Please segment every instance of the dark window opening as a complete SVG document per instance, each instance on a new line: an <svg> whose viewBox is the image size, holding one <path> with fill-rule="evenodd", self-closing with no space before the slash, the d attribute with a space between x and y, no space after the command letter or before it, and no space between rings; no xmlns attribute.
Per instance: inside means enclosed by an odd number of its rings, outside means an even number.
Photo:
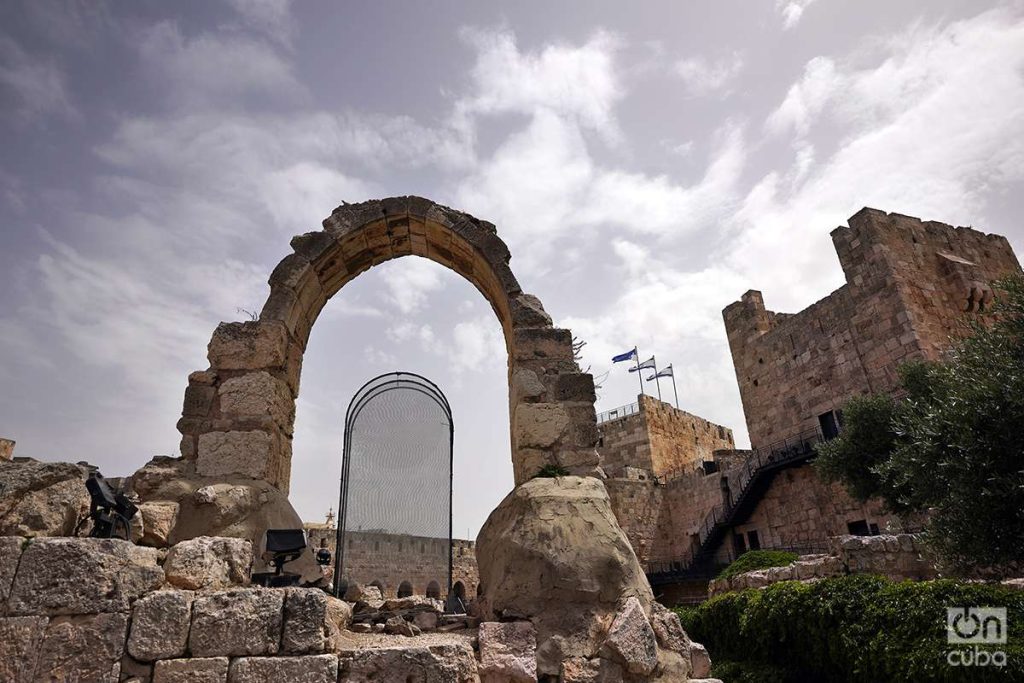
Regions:
<svg viewBox="0 0 1024 683"><path fill-rule="evenodd" d="M397 594L398 598L410 597L413 593L413 588L411 582L406 580L401 583L398 589Z"/></svg>
<svg viewBox="0 0 1024 683"><path fill-rule="evenodd" d="M735 555L736 556L742 555L747 549L744 535L740 533L734 533L733 538L733 547Z"/></svg>
<svg viewBox="0 0 1024 683"><path fill-rule="evenodd" d="M461 600L465 601L466 595L465 587L462 581L458 581L453 584L452 590L453 594Z"/></svg>
<svg viewBox="0 0 1024 683"><path fill-rule="evenodd" d="M871 535L867 520L856 520L847 523L848 533L852 535L863 536Z"/></svg>
<svg viewBox="0 0 1024 683"><path fill-rule="evenodd" d="M758 533L755 529L747 532L747 537L749 544L749 548L752 550L759 550L761 546L760 545Z"/></svg>
<svg viewBox="0 0 1024 683"><path fill-rule="evenodd" d="M824 440L828 441L837 438L841 431L843 422L842 415L842 411L834 410L818 415L819 423Z"/></svg>
<svg viewBox="0 0 1024 683"><path fill-rule="evenodd" d="M426 589L426 597L431 598L440 599L440 585L438 581L432 580L428 585Z"/></svg>
<svg viewBox="0 0 1024 683"><path fill-rule="evenodd" d="M872 536L876 536L880 534L879 528L880 527L876 524L873 523L869 525L870 529L870 533Z"/></svg>

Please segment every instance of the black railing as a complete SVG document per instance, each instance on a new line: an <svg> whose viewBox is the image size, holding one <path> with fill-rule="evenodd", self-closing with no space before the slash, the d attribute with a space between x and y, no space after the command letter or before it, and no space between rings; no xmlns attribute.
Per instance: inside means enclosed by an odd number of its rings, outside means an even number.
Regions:
<svg viewBox="0 0 1024 683"><path fill-rule="evenodd" d="M599 424L631 415L639 412L639 402L635 402L630 404L599 413L597 415L597 423Z"/></svg>
<svg viewBox="0 0 1024 683"><path fill-rule="evenodd" d="M721 504L713 507L706 515L697 531L697 549L691 557L648 562L647 575L705 576L714 575L711 559L727 529L735 524L737 512L746 510L753 502L750 498L751 492L761 477L797 463L811 459L815 454L814 446L823 440L820 430L814 428L759 449L755 449L740 468L728 471L731 499Z"/></svg>

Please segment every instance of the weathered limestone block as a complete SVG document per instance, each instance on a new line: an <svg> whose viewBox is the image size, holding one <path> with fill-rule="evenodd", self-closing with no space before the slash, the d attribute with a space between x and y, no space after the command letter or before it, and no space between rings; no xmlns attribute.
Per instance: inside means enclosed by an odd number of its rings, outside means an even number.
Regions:
<svg viewBox="0 0 1024 683"><path fill-rule="evenodd" d="M383 597L380 587L373 585L365 585L354 582L350 582L347 588L344 597L345 600L351 602L363 602L380 601L378 607L383 604Z"/></svg>
<svg viewBox="0 0 1024 683"><path fill-rule="evenodd" d="M385 631L390 634L395 635L401 635L409 637L418 635L419 629L405 620L402 616L395 616L387 619L385 623Z"/></svg>
<svg viewBox="0 0 1024 683"><path fill-rule="evenodd" d="M202 657L221 656L270 655L277 654L281 637L284 591L272 589L251 588L226 591L198 597L194 600L192 623L189 639L189 648L192 655Z"/></svg>
<svg viewBox="0 0 1024 683"><path fill-rule="evenodd" d="M655 634L659 647L666 650L686 655L688 660L691 646L691 641L681 625L678 615L658 603L652 603L650 620L651 626Z"/></svg>
<svg viewBox="0 0 1024 683"><path fill-rule="evenodd" d="M228 370L232 369L251 370L284 367L288 343L288 333L284 324L276 321L248 321L244 322L221 323L214 332L208 347L208 357L211 367L215 369Z"/></svg>
<svg viewBox="0 0 1024 683"><path fill-rule="evenodd" d="M100 681L113 683L119 680L120 662L124 653L128 618L125 613L54 617L50 620L39 653L33 680L60 681Z"/></svg>
<svg viewBox="0 0 1024 683"><path fill-rule="evenodd" d="M4 614L7 602L18 565L26 539L15 536L0 537L0 615Z"/></svg>
<svg viewBox="0 0 1024 683"><path fill-rule="evenodd" d="M259 430L245 431L210 432L199 435L196 468L197 474L204 477L217 477L237 475L274 482L277 480L281 456L281 448L275 435Z"/></svg>
<svg viewBox="0 0 1024 683"><path fill-rule="evenodd" d="M513 371L510 382L512 401L512 405L517 405L522 401L530 399L538 399L543 396L546 390L544 385L540 380L536 372L526 369L520 368Z"/></svg>
<svg viewBox="0 0 1024 683"><path fill-rule="evenodd" d="M700 679L705 678L709 675L712 663L706 648L701 643L691 643L690 654L692 673L692 677Z"/></svg>
<svg viewBox="0 0 1024 683"><path fill-rule="evenodd" d="M613 660L601 658L586 659L582 658L570 658L563 661L560 683L620 683L626 679L627 674L622 665Z"/></svg>
<svg viewBox="0 0 1024 683"><path fill-rule="evenodd" d="M168 552L164 564L167 581L177 587L190 590L225 588L234 585L247 585L250 580L250 573L253 560L252 543L246 539L202 536L175 544Z"/></svg>
<svg viewBox="0 0 1024 683"><path fill-rule="evenodd" d="M626 601L622 609L615 618L609 631L604 647L617 659L624 664L630 673L648 677L658 665L658 653L655 633L647 619L643 607L635 597L630 597Z"/></svg>
<svg viewBox="0 0 1024 683"><path fill-rule="evenodd" d="M224 380L219 389L221 415L225 418L269 418L287 433L291 433L294 420L295 406L291 391L286 383L274 377L264 370Z"/></svg>
<svg viewBox="0 0 1024 683"><path fill-rule="evenodd" d="M514 422L514 436L516 446L520 448L548 448L556 444L566 433L571 422L570 416L563 405L556 403L538 403L532 404L522 403L515 407Z"/></svg>
<svg viewBox="0 0 1024 683"><path fill-rule="evenodd" d="M48 538L34 540L23 553L11 591L8 610L12 614L46 614L50 615L93 614L104 612L127 612L136 599L160 586L164 580L164 570L157 564L158 555L156 549L139 547L127 541L111 539L75 538Z"/></svg>
<svg viewBox="0 0 1024 683"><path fill-rule="evenodd" d="M348 604L316 588L288 588L285 595L283 636L281 642L281 652L289 654L315 654L337 651L342 643L341 632L345 630L351 620L352 610Z"/></svg>
<svg viewBox="0 0 1024 683"><path fill-rule="evenodd" d="M128 642L128 652L134 658L143 662L180 657L186 653L191 619L191 609L194 596L191 592L174 590L153 592L136 602L132 614L131 630Z"/></svg>
<svg viewBox="0 0 1024 683"><path fill-rule="evenodd" d="M83 467L69 463L43 463L32 460L6 461L0 460L0 489L3 493L0 497L0 536L71 536L79 519L89 510L89 496L84 484L88 471Z"/></svg>
<svg viewBox="0 0 1024 683"><path fill-rule="evenodd" d="M572 334L569 330L556 328L528 328L515 330L513 345L515 359L519 360L538 359L573 360L574 354L572 347Z"/></svg>
<svg viewBox="0 0 1024 683"><path fill-rule="evenodd" d="M38 655L46 627L49 621L47 617L30 616L18 617L0 618L0 681L15 683L30 683L35 680L33 676Z"/></svg>
<svg viewBox="0 0 1024 683"><path fill-rule="evenodd" d="M225 657L204 658L171 659L156 662L154 668L153 683L228 683L229 658Z"/></svg>
<svg viewBox="0 0 1024 683"><path fill-rule="evenodd" d="M509 683L516 682L529 683L537 679L536 641L536 632L532 624L527 621L501 623L495 622L485 622L480 625L479 632L480 663L479 672L483 683Z"/></svg>
<svg viewBox="0 0 1024 683"><path fill-rule="evenodd" d="M521 293L512 299L511 306L513 325L518 328L552 327L552 320L537 297L530 294Z"/></svg>
<svg viewBox="0 0 1024 683"><path fill-rule="evenodd" d="M629 597L636 597L642 607L649 608L654 597L629 542L614 518L607 493L599 480L589 477L536 478L519 486L504 499L486 521L478 537L476 549L481 584L486 587L486 612L489 619L530 619L538 631L538 674L559 675L562 660L571 657L594 658L620 605Z"/></svg>
<svg viewBox="0 0 1024 683"><path fill-rule="evenodd" d="M379 681L402 681L408 683L469 683L478 680L476 658L471 648L465 644L447 644L425 647L394 647L345 651L339 655L339 683L375 683Z"/></svg>
<svg viewBox="0 0 1024 683"><path fill-rule="evenodd" d="M393 598L385 600L381 610L386 611L409 610L413 609L427 609L439 613L444 611L444 603L439 599L418 595L411 595L401 598Z"/></svg>
<svg viewBox="0 0 1024 683"><path fill-rule="evenodd" d="M162 548L169 545L169 540L176 523L180 506L177 502L167 501L142 502L139 506L139 514L141 515L144 532L138 544L153 547Z"/></svg>
<svg viewBox="0 0 1024 683"><path fill-rule="evenodd" d="M438 625L438 614L434 612L418 612L413 617L413 624L423 632L427 632L435 630Z"/></svg>
<svg viewBox="0 0 1024 683"><path fill-rule="evenodd" d="M232 661L229 673L229 683L282 683L288 681L300 681L304 683L335 683L338 679L338 658L332 654L292 657L242 657Z"/></svg>
<svg viewBox="0 0 1024 683"><path fill-rule="evenodd" d="M0 461L8 461L12 460L16 442L12 440L4 438L0 438Z"/></svg>
<svg viewBox="0 0 1024 683"><path fill-rule="evenodd" d="M153 676L153 663L140 662L127 654L122 657L119 665L120 673L120 680L125 683L151 683Z"/></svg>

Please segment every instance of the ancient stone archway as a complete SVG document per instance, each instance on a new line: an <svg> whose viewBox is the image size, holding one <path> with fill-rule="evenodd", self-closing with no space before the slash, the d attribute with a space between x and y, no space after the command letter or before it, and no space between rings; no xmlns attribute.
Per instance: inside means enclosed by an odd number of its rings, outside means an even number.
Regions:
<svg viewBox="0 0 1024 683"><path fill-rule="evenodd" d="M323 230L294 237L291 242L293 252L281 261L270 276L271 293L257 321L221 323L208 344L209 369L190 375L179 427L182 457L195 463L196 474L208 478L243 477L266 481L287 494L291 468L293 424L303 355L312 327L326 302L353 278L376 264L405 255L425 256L465 277L487 298L501 323L508 351L510 427L515 484L524 483L546 465L557 465L574 474L593 475L599 471L594 385L591 375L582 373L574 359L570 331L554 327L538 298L523 292L509 267L510 252L491 224L419 197L397 197L338 207L323 223Z"/></svg>

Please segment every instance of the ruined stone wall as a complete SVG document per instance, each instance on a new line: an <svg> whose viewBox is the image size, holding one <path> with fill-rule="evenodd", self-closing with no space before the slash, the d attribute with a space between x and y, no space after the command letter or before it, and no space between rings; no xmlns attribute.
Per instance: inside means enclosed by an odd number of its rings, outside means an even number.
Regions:
<svg viewBox="0 0 1024 683"><path fill-rule="evenodd" d="M712 460L714 450L734 448L732 430L711 422L647 395L639 395L639 412L602 423L599 427L601 435L598 450L601 455L603 468L612 478L625 476L625 467L646 470L657 477L674 476L700 467L702 462Z"/></svg>
<svg viewBox="0 0 1024 683"><path fill-rule="evenodd" d="M349 532L346 542L345 556L346 576L359 583L380 585L384 597L396 597L399 588L405 580L411 583L414 595L427 595L431 583L436 582L442 599L447 595L448 556L446 552L447 540L407 535L372 532ZM452 583L462 581L466 597L476 597L479 579L475 555L475 542L461 539L452 539ZM324 525L307 524L306 528L311 547L319 548L323 540L333 556L329 569L332 576L336 552L336 530Z"/></svg>
<svg viewBox="0 0 1024 683"><path fill-rule="evenodd" d="M1009 245L1003 237L865 208L849 219L849 227L839 227L831 234L848 283L828 296L795 315L766 310L761 292L750 291L723 312L752 447L765 447L819 426L819 415L841 408L852 395L893 391L898 381L896 371L900 363L917 358L935 358L949 346L948 338L965 330L971 317L984 316L991 299L990 281L1021 269Z"/></svg>
<svg viewBox="0 0 1024 683"><path fill-rule="evenodd" d="M665 538L671 534L662 530L664 526L671 526L671 519L666 519L663 498L664 488L652 480L633 480L622 478L604 480L605 487L608 493L613 511L620 526L625 533L642 567L659 558L665 550Z"/></svg>
<svg viewBox="0 0 1024 683"><path fill-rule="evenodd" d="M880 501L874 500L862 504L852 499L841 484L827 484L820 479L811 464L780 471L774 478L770 487L745 523L736 527L733 532L745 534L752 530L757 531L761 546L767 548L783 548L812 546L825 547L828 538L848 533L847 523L861 520L883 531L891 524L898 524L898 520L884 511ZM728 549L732 543L728 541L723 545Z"/></svg>

